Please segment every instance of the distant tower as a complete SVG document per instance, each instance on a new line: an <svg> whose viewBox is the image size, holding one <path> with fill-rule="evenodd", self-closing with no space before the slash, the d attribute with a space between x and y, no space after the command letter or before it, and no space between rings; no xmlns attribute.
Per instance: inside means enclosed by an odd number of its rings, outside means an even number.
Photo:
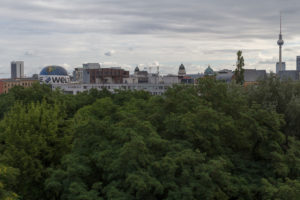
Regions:
<svg viewBox="0 0 300 200"><path fill-rule="evenodd" d="M12 61L11 64L11 78L14 79L24 78L24 62L22 61Z"/></svg>
<svg viewBox="0 0 300 200"><path fill-rule="evenodd" d="M296 67L297 71L300 71L300 56L297 56L296 61L297 65L297 69Z"/></svg>
<svg viewBox="0 0 300 200"><path fill-rule="evenodd" d="M186 72L185 68L183 64L182 63L179 67L178 75L179 77L183 77L186 76Z"/></svg>
<svg viewBox="0 0 300 200"><path fill-rule="evenodd" d="M280 71L285 71L285 63L282 62L282 47L284 43L283 39L282 38L282 29L281 31L282 23L282 18L280 13L280 28L279 41L278 39L277 43L279 46L279 61L280 62L276 63L276 73L278 73Z"/></svg>

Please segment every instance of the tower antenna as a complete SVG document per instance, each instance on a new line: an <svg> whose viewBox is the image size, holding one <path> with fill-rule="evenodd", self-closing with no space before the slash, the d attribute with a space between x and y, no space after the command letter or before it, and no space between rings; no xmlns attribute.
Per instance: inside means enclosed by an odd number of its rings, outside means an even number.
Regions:
<svg viewBox="0 0 300 200"><path fill-rule="evenodd" d="M280 11L280 35L282 32L282 13Z"/></svg>
<svg viewBox="0 0 300 200"><path fill-rule="evenodd" d="M285 67L282 61L282 47L284 43L282 35L282 14L280 11L280 31L279 38L277 42L277 43L279 47L279 61L276 65L276 73L278 73L280 71L284 71L285 69Z"/></svg>

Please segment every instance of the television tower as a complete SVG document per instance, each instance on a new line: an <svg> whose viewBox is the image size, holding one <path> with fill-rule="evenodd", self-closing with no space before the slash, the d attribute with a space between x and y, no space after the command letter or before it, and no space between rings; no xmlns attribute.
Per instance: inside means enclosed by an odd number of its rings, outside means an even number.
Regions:
<svg viewBox="0 0 300 200"><path fill-rule="evenodd" d="M285 69L284 65L283 67L282 58L282 47L284 43L283 39L282 38L282 17L280 13L280 31L279 38L277 42L277 43L279 46L279 58L278 69L276 69L277 73L279 71L284 71Z"/></svg>

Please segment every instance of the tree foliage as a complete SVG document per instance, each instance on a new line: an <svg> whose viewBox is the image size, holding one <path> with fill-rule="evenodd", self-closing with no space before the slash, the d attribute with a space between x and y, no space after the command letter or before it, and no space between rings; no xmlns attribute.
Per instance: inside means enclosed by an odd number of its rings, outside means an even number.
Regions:
<svg viewBox="0 0 300 200"><path fill-rule="evenodd" d="M244 88L238 84L227 84L211 79L201 79L196 86L179 85L169 89L163 96L154 96L142 91L119 91L113 94L107 91L92 91L74 95L66 95L58 91L51 91L44 86L37 85L33 89L15 88L10 93L0 97L0 109L4 116L0 123L0 198L63 200L94 200L117 199L123 200L156 199L176 200L211 199L298 199L300 188L300 145L298 124L300 113L300 83L282 82L272 77L256 86Z"/></svg>
<svg viewBox="0 0 300 200"><path fill-rule="evenodd" d="M235 80L237 84L241 84L241 86L244 82L244 59L242 55L242 51L239 50L237 53L237 59L236 68L234 74Z"/></svg>
<svg viewBox="0 0 300 200"><path fill-rule="evenodd" d="M69 130L67 125L68 121L64 119L64 113L60 109L58 105L48 105L44 100L40 103L25 105L21 103L16 103L13 107L10 112L8 112L0 124L0 143L1 141L0 151L3 163L9 166L19 170L20 174L14 187L14 191L26 199L38 199L43 193L43 183L48 174L47 169L49 167L55 167L59 165L61 157L69 150L70 146Z"/></svg>

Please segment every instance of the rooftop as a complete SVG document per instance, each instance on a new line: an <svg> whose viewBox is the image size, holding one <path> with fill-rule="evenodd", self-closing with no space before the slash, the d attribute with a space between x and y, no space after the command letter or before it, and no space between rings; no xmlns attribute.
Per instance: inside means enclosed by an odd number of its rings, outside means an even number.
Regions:
<svg viewBox="0 0 300 200"><path fill-rule="evenodd" d="M21 78L19 79L0 79L0 81L7 82L14 82L29 81L38 81L38 79L32 78Z"/></svg>

